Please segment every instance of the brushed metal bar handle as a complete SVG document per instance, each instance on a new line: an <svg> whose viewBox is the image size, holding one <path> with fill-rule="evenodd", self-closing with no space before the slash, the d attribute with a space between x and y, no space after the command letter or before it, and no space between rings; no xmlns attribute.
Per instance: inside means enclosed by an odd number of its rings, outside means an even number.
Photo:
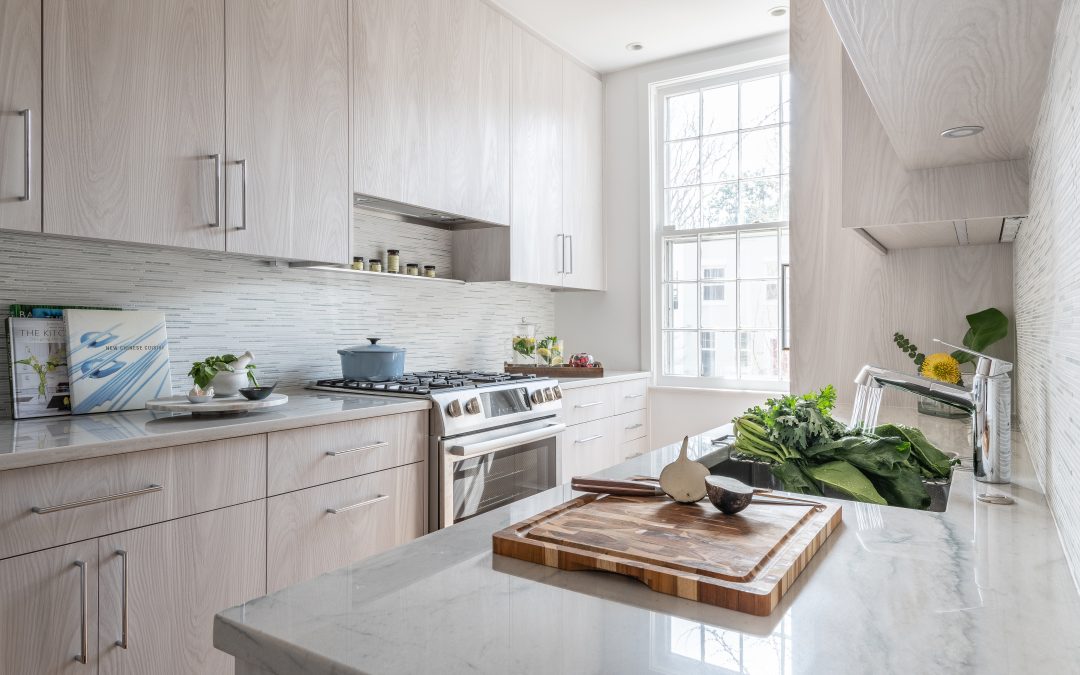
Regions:
<svg viewBox="0 0 1080 675"><path fill-rule="evenodd" d="M114 553L121 557L122 565L121 613L122 627L121 639L116 641L115 645L127 650L128 646L128 562L126 550L118 550Z"/></svg>
<svg viewBox="0 0 1080 675"><path fill-rule="evenodd" d="M19 115L23 117L24 135L24 194L20 197L20 201L31 201L32 195L32 112L29 108L18 111Z"/></svg>
<svg viewBox="0 0 1080 675"><path fill-rule="evenodd" d="M560 274L564 273L566 252L565 249L565 236L562 234L557 234L556 237L560 253L559 261L559 265L556 272Z"/></svg>
<svg viewBox="0 0 1080 675"><path fill-rule="evenodd" d="M377 495L379 496L350 505L338 508L330 508L326 510L326 513L331 514L338 514L384 501L391 497L388 495Z"/></svg>
<svg viewBox="0 0 1080 675"><path fill-rule="evenodd" d="M625 427L625 430L631 430L640 428L644 426L644 424L640 423L635 423L637 424L630 425Z"/></svg>
<svg viewBox="0 0 1080 675"><path fill-rule="evenodd" d="M574 274L574 254L573 239L572 235L567 235L566 239L569 243L569 263L568 268L566 274Z"/></svg>
<svg viewBox="0 0 1080 675"><path fill-rule="evenodd" d="M344 450L327 451L326 455L334 457L353 453L385 447L389 445L387 441L377 441L371 444Z"/></svg>
<svg viewBox="0 0 1080 675"><path fill-rule="evenodd" d="M623 398L630 399L636 399L641 398L645 395L644 394L639 393L635 394L631 394L625 395L625 397Z"/></svg>
<svg viewBox="0 0 1080 675"><path fill-rule="evenodd" d="M780 286L780 306L781 350L790 350L790 344L788 334L788 281L790 273L790 264L781 264L781 273L779 282Z"/></svg>
<svg viewBox="0 0 1080 675"><path fill-rule="evenodd" d="M596 434L598 435L591 436L583 439L579 439L575 440L575 444L583 444L591 442L598 439L603 438L604 434Z"/></svg>
<svg viewBox="0 0 1080 675"><path fill-rule="evenodd" d="M215 228L220 226L221 222L220 199L222 171L222 157L220 153L207 155L206 159L214 160L215 169L214 206L214 217L213 222L209 223L207 227Z"/></svg>
<svg viewBox="0 0 1080 675"><path fill-rule="evenodd" d="M74 657L74 660L83 664L87 664L88 644L88 608L87 585L87 577L86 562L78 560L73 564L80 569L80 613L81 617L80 634L80 653Z"/></svg>
<svg viewBox="0 0 1080 675"><path fill-rule="evenodd" d="M242 159L235 162L241 167L241 225L234 229L241 230L247 230L246 211L247 165L247 159Z"/></svg>
<svg viewBox="0 0 1080 675"><path fill-rule="evenodd" d="M581 409L594 407L600 405L604 403L603 401L598 401L582 404L576 404L574 407L577 409Z"/></svg>
<svg viewBox="0 0 1080 675"><path fill-rule="evenodd" d="M46 514L69 509L101 503L116 500L128 498L162 491L165 488L159 484L152 484L147 487L127 492L82 500L54 506L44 507L32 507L31 511L36 514Z"/></svg>

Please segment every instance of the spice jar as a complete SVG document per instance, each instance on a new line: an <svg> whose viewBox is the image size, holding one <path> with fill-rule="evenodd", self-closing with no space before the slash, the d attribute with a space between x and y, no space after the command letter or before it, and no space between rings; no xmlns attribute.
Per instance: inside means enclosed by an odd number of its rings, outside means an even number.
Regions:
<svg viewBox="0 0 1080 675"><path fill-rule="evenodd" d="M383 272L383 267L381 259L370 259L368 266L368 271L375 272Z"/></svg>
<svg viewBox="0 0 1080 675"><path fill-rule="evenodd" d="M436 267L433 265L425 265L424 268L424 277L435 278L436 276Z"/></svg>
<svg viewBox="0 0 1080 675"><path fill-rule="evenodd" d="M406 266L406 271L407 275L412 276L419 276L419 268L418 264L414 263L408 263Z"/></svg>
<svg viewBox="0 0 1080 675"><path fill-rule="evenodd" d="M364 257L353 257L353 261L351 265L351 269L361 271L365 270Z"/></svg>
<svg viewBox="0 0 1080 675"><path fill-rule="evenodd" d="M395 249L387 249L386 272L395 274L400 272L400 259L399 250Z"/></svg>

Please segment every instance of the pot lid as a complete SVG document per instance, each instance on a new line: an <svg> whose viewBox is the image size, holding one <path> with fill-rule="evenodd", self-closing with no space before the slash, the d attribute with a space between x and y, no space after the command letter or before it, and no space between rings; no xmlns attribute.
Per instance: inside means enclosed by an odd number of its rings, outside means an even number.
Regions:
<svg viewBox="0 0 1080 675"><path fill-rule="evenodd" d="M371 344L365 345L359 345L338 350L338 354L367 353L404 353L406 349L387 345L380 345L376 343L382 338L367 338Z"/></svg>

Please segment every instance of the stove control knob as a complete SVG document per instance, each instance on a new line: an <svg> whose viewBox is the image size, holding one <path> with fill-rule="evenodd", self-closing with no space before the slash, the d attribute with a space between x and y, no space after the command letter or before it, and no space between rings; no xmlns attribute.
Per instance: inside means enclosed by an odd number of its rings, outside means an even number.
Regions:
<svg viewBox="0 0 1080 675"><path fill-rule="evenodd" d="M553 390L550 388L546 388L543 390L544 400L549 402L555 400Z"/></svg>
<svg viewBox="0 0 1080 675"><path fill-rule="evenodd" d="M479 414L481 411L480 399L473 397L466 402L465 406L465 410L469 415L475 414Z"/></svg>
<svg viewBox="0 0 1080 675"><path fill-rule="evenodd" d="M561 388L556 384L552 389L555 400L558 400L562 399L562 392Z"/></svg>
<svg viewBox="0 0 1080 675"><path fill-rule="evenodd" d="M462 416L463 412L462 407L459 401L455 399L448 404L446 409L448 414L452 417L458 417Z"/></svg>
<svg viewBox="0 0 1080 675"><path fill-rule="evenodd" d="M530 396L530 400L535 404L539 404L543 403L545 399L543 391L540 389L536 389L538 390L534 390Z"/></svg>

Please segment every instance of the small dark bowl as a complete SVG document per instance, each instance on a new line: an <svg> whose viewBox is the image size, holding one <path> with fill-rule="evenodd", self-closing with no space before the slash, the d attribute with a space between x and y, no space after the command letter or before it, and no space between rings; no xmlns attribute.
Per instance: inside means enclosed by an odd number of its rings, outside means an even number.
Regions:
<svg viewBox="0 0 1080 675"><path fill-rule="evenodd" d="M241 395L247 399L252 400L262 400L270 396L277 384L269 386L250 387L242 388L238 390Z"/></svg>

